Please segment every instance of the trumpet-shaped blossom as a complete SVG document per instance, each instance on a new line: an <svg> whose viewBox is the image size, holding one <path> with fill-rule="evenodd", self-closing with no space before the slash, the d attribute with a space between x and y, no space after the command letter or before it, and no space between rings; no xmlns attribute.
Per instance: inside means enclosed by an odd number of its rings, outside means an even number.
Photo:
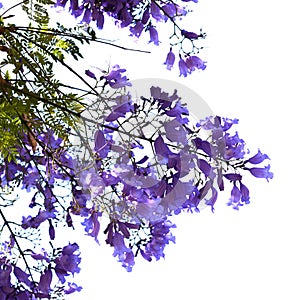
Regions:
<svg viewBox="0 0 300 300"><path fill-rule="evenodd" d="M133 33L131 34L139 38L142 33L144 29L144 26L142 22L138 21L135 25L130 28L130 32Z"/></svg>
<svg viewBox="0 0 300 300"><path fill-rule="evenodd" d="M93 210L89 218L86 218L81 224L85 226L85 230L87 233L89 235L93 237L97 243L99 243L98 239L98 235L100 230L100 226L99 217L101 217L102 213L101 212L97 212Z"/></svg>
<svg viewBox="0 0 300 300"><path fill-rule="evenodd" d="M189 67L188 66L186 62L183 58L180 57L179 63L178 64L180 73L180 77L182 74L185 78L188 74L189 73L190 73Z"/></svg>
<svg viewBox="0 0 300 300"><path fill-rule="evenodd" d="M258 152L258 153L252 157L245 161L250 163L253 164L258 164L262 162L267 159L269 159L268 155L264 154L263 155L259 149Z"/></svg>
<svg viewBox="0 0 300 300"><path fill-rule="evenodd" d="M42 222L43 223L46 220L50 218L54 218L55 217L55 213L53 212L44 211L40 210L37 216L33 217L29 216L27 217L23 217L22 222L22 227L23 229L32 228L38 228Z"/></svg>
<svg viewBox="0 0 300 300"><path fill-rule="evenodd" d="M166 60L164 64L165 64L168 70L171 70L172 66L173 67L175 60L175 55L172 51L172 50L171 48L167 55Z"/></svg>
<svg viewBox="0 0 300 300"><path fill-rule="evenodd" d="M155 43L153 44L157 46L159 45L158 33L155 27L151 26L149 29L150 39L149 43L151 42Z"/></svg>
<svg viewBox="0 0 300 300"><path fill-rule="evenodd" d="M127 86L131 86L131 84L128 80L126 76L122 76L122 72L123 74L126 70L125 69L121 69L118 65L115 65L111 71L106 75L103 76L99 79L104 79L107 85L108 83L110 87L116 89Z"/></svg>
<svg viewBox="0 0 300 300"><path fill-rule="evenodd" d="M231 191L231 196L229 200L228 205L232 206L234 209L238 209L238 207L240 204L241 196L241 192L236 185L233 185L233 187Z"/></svg>
<svg viewBox="0 0 300 300"><path fill-rule="evenodd" d="M38 289L42 292L45 293L50 292L48 291L52 289L50 287L51 285L52 279L53 277L51 269L47 269L44 273L41 274L40 280L38 285Z"/></svg>
<svg viewBox="0 0 300 300"><path fill-rule="evenodd" d="M270 172L270 165L269 165L262 168L244 168L247 170L255 177L260 178L266 178L267 180L268 181L273 178L273 174L274 173Z"/></svg>

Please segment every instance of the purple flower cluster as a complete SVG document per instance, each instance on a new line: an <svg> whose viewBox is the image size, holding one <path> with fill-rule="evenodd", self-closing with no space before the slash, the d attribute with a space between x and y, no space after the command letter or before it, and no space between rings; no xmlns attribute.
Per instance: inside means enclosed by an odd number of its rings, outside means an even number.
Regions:
<svg viewBox="0 0 300 300"><path fill-rule="evenodd" d="M18 147L19 155L15 161L4 160L0 168L1 187L8 186L18 186L29 191L34 192L31 200L28 206L33 211L31 215L23 217L19 225L15 225L18 232L22 233L34 242L38 231L43 226L48 226L50 241L55 239L55 223L57 226L57 221L62 215L66 215L65 221L68 226L72 226L67 208L62 205L67 201L55 191L55 187L60 185L67 190L75 183L74 174L74 168L72 156L66 150L63 140L55 135L53 131L47 131L36 136L36 148L34 152L26 136L22 139L24 143L22 148ZM1 286L0 299L25 299L48 298L53 291L53 270L62 283L66 281L64 277L75 272L79 272L78 264L80 263L79 254L73 253L78 250L78 246L74 244L64 247L60 255L51 258L46 252L39 254L33 253L29 256L23 253L19 243L16 242L19 237L14 236L9 243L10 247L6 246L4 252L0 253L1 266L0 269ZM16 251L24 260L26 268L15 265L9 257L14 257ZM69 293L79 291L81 287L76 287L73 283L67 282L65 293ZM28 268L29 262L33 266L38 263L32 270ZM6 226L12 226L8 221ZM46 235L42 238L47 239Z"/></svg>
<svg viewBox="0 0 300 300"><path fill-rule="evenodd" d="M190 56L190 55L185 58L187 59L183 59L180 54L179 56L179 60L178 64L180 72L180 77L182 74L185 78L188 74L190 74L197 69L201 70L205 70L206 66L205 62L204 62L198 57L194 55ZM167 55L166 60L164 63L166 66L168 70L171 70L174 64L175 60L175 55L172 51L172 47Z"/></svg>
<svg viewBox="0 0 300 300"><path fill-rule="evenodd" d="M165 257L164 253L164 249L167 244L171 241L171 242L175 243L175 238L170 232L170 228L172 228L177 227L165 218L164 219L151 223L150 224L150 240L145 246L144 250L141 249L141 254L146 260L151 261L154 256L158 261L161 257Z"/></svg>
<svg viewBox="0 0 300 300"><path fill-rule="evenodd" d="M95 21L99 29L103 28L105 16L114 18L122 28L130 26L130 29L136 28L133 30L135 34L146 29L149 23L153 22L153 20L166 22L169 18L173 18L184 15L187 13L185 9L172 1L153 1L149 3L144 3L139 0L113 1L107 1L83 0L80 5L78 0L57 0L55 5L65 7L68 1L70 3L69 10L76 18L82 16L82 22L88 23Z"/></svg>
<svg viewBox="0 0 300 300"><path fill-rule="evenodd" d="M52 283L53 277L53 269L61 282L61 283L65 283L65 276L79 272L78 264L80 263L80 258L78 253L78 245L74 243L75 244L70 244L64 247L59 255L54 259L49 259L47 254L37 254L32 252L31 257L37 261L43 262L47 265L40 271L38 280L34 280L32 270L28 270L24 271L19 267L13 263L2 253L0 253L0 299L23 299L25 300L41 298L50 298L53 291ZM68 282L68 287L65 288L65 294L69 294L82 289L82 288L73 283Z"/></svg>
<svg viewBox="0 0 300 300"><path fill-rule="evenodd" d="M251 167L265 161L269 157L260 152L249 158L244 140L240 138L237 132L232 133L232 127L238 123L237 119L222 118L218 116L210 117L194 125L190 123L189 111L175 91L170 95L158 87L151 86L150 91L151 98L133 99L125 89L115 98L108 97L111 109L106 117L101 114L102 123L95 129L94 150L94 164L92 168L87 168L83 165L78 175L82 187L73 191L75 201L70 210L85 217L83 224L87 233L97 239L100 227L101 212L96 209L100 205L102 212L109 215L110 221L104 232L107 236L106 242L114 249L113 255L119 260L127 271L131 271L135 263L134 258L139 254L147 260L164 257L164 247L175 240L169 229L175 227L167 218L185 211L198 212L205 206L210 206L213 212L219 192L225 190L225 180L232 184L231 194L228 205L236 209L250 202L250 192L244 183L247 172L258 178L272 179L269 165L264 167ZM146 128L150 123L147 118L151 116L152 135L147 134ZM152 153L146 151L141 156L137 154L147 146L152 149ZM94 185L102 188L98 193L92 193ZM96 207L87 210L87 199ZM203 135L199 134L199 127ZM92 110L91 115L96 113Z"/></svg>
<svg viewBox="0 0 300 300"><path fill-rule="evenodd" d="M63 248L61 254L54 260L55 266L54 270L56 274L61 282L61 283L65 283L66 280L65 277L71 274L78 273L80 272L80 268L78 266L81 260L81 259L78 252L79 248L79 246L75 243L67 245Z"/></svg>
<svg viewBox="0 0 300 300"><path fill-rule="evenodd" d="M100 76L99 81L103 80L104 82L103 86L109 85L111 88L116 89L127 86L131 86L131 84L128 79L127 77L122 75L126 70L125 69L121 69L119 65L116 65L112 67L112 69L107 74ZM85 74L89 77L93 79L97 80L96 76L93 72L89 70L85 70Z"/></svg>
<svg viewBox="0 0 300 300"><path fill-rule="evenodd" d="M187 59L182 59L180 54L178 63L180 74L185 77L197 69L205 70L206 66L204 62L200 58L192 54L197 54L201 48L195 45L196 41L205 38L205 34L201 32L198 34L194 32L188 31L180 28L176 22L177 18L187 15L188 10L183 6L173 1L163 1L159 0L146 3L140 0L112 1L101 1L82 0L80 4L78 0L57 0L56 5L64 7L69 1L69 11L77 18L82 16L81 21L88 24L92 22L96 22L98 29L103 29L105 18L113 18L120 27L129 27L131 36L138 38L145 32L149 32L150 42L159 47L159 34L155 26L155 22L161 22L165 23L169 20L175 25L174 28L173 38L177 37L179 42L170 45L181 45L178 53L184 53ZM165 62L169 71L172 67L175 61L175 57L172 51L170 51ZM190 40L192 48L189 50L183 50L183 41ZM91 71L87 70L86 75L92 78L97 79Z"/></svg>
<svg viewBox="0 0 300 300"><path fill-rule="evenodd" d="M29 142L25 142L25 148L20 150L20 157L15 161L5 161L0 170L2 185L21 179L20 184L28 190L36 192L29 205L33 209L39 208L34 215L24 216L20 225L23 230L36 230L48 223L49 228L49 239L54 240L58 217L63 214L65 223L68 227L73 227L73 216L81 217L85 232L98 243L102 215L107 214L110 220L104 232L107 236L106 243L114 249L113 254L127 271L131 271L135 263L135 256L140 255L148 261L164 257L165 246L176 239L170 232L175 226L167 218L185 211L198 213L204 206L210 206L213 212L219 192L225 190L225 181L232 185L231 192L228 204L235 209L250 203L250 192L244 182L247 173L259 178L271 179L270 165L258 166L270 158L259 150L257 154L249 158L244 140L240 138L237 132L232 133L232 128L239 120L213 116L192 125L188 109L175 90L171 95L156 86L150 87L150 98L141 97L135 100L126 89L130 83L124 74L125 70L116 65L111 71L99 78L105 82L104 86L112 88L113 97L105 94L109 102L105 103L103 111L91 111L91 115L101 114L93 135L88 133L86 144L94 136L91 157L92 161L75 160L67 152L62 140L52 132L47 132L37 135L37 150L32 154ZM76 284L67 282L67 277L80 271L78 266L80 262L77 244L68 244L52 258L47 254L31 254L32 259L43 263L44 267L34 285L30 273L23 271L17 266L5 267L3 275L7 282L12 269L19 282L28 287L23 290L45 294L52 292L52 277L56 275L62 284L66 284L65 293L81 290ZM66 182L72 197L61 200L54 190L54 185ZM198 60L189 56L185 61L191 70ZM143 151L148 146L152 150L139 155L139 151ZM88 70L86 74L92 78L96 77ZM151 134L147 133L149 123L152 127Z"/></svg>
<svg viewBox="0 0 300 300"><path fill-rule="evenodd" d="M140 226L136 224L132 224L125 222L121 222L116 220L112 220L108 225L104 232L107 236L106 243L115 248L114 249L113 256L118 258L122 265L127 271L131 271L135 263L134 260L134 255L131 249L125 245L125 241L124 240L130 238L130 229L136 229Z"/></svg>

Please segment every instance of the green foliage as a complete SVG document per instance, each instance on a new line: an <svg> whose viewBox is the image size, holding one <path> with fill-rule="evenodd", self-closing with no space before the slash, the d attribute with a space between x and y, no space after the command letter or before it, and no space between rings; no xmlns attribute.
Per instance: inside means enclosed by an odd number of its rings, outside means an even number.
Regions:
<svg viewBox="0 0 300 300"><path fill-rule="evenodd" d="M22 6L23 10L27 13L28 17L33 21L41 25L42 26L47 26L49 22L49 15L47 9L49 5L54 5L52 4L56 3L51 0L27 0L23 2Z"/></svg>
<svg viewBox="0 0 300 300"><path fill-rule="evenodd" d="M76 72L69 66L64 63L65 55L70 55L76 60L82 57L76 42L86 42L86 36L82 33L77 35L67 34L67 30L52 29L45 27L45 22L34 27L30 23L28 27L18 27L13 24L6 25L1 22L0 27L0 50L4 56L0 63L0 144L0 153L3 158L14 159L17 145L22 146L21 135L30 133L34 136L51 129L60 137L67 141L69 129L75 127L80 117L80 113L84 108L82 101L82 95L73 92L76 88L57 80L53 69L55 64L59 64L67 69L72 75L77 76ZM49 3L46 1L37 1L41 3Z"/></svg>

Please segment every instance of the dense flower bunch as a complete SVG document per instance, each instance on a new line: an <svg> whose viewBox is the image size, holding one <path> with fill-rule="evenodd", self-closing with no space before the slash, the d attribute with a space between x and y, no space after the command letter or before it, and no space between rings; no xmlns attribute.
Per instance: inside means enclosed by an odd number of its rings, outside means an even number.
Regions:
<svg viewBox="0 0 300 300"><path fill-rule="evenodd" d="M231 127L239 121L215 116L196 122L190 117L188 109L181 101L181 95L165 93L160 87L149 87L151 97L135 99L127 89L130 84L125 76L121 78L117 67L106 78L108 84L114 79L123 83L90 106L84 115L85 120L80 136L84 150L77 167L76 174L81 190L76 192L73 211L78 207L78 203L85 204L88 198L98 209L98 214L85 220L89 224L86 231L97 240L96 234L99 230L99 216L104 215L109 216L110 221L104 232L108 235L105 242L114 247L114 254L129 272L134 264L134 257L139 254L149 261L154 257L158 259L164 256L163 252L164 246L175 239L169 230L174 226L167 218L185 211L199 212L201 207L210 206L213 212L219 191L224 191L224 180L232 184L231 195L227 204L236 209L250 202L249 190L244 183L245 174L249 173L258 178L272 179L269 165L262 167L254 166L265 161L269 157L260 152L249 158L245 143L237 133L231 134ZM81 207L77 212L83 216L85 212ZM86 149L87 144L91 145L87 156ZM88 76L97 78L88 71ZM99 111L99 101L102 107Z"/></svg>
<svg viewBox="0 0 300 300"><path fill-rule="evenodd" d="M219 192L225 189L225 180L232 184L228 205L236 209L250 202L250 193L244 182L247 172L258 178L271 179L270 165L256 166L270 158L259 151L253 156L249 156L243 139L237 133L231 134L231 128L239 121L215 116L196 122L190 115L187 107L176 92L169 94L156 85L149 88L150 96L135 99L129 89L131 85L120 66L114 66L111 71L99 77L104 92L87 108L77 129L73 146L67 145L51 131L36 135L34 145L28 133L23 133L23 147L18 148L19 157L16 161L3 160L0 169L1 188L12 189L17 186L33 194L28 206L32 213L24 215L20 223L7 220L1 211L10 239L2 244L1 261L2 295L8 297L49 297L53 294L70 293L82 289L65 277L79 272L80 260L76 243L60 248L53 248L38 253L22 251L23 240L35 243L38 232L48 230L48 240L54 242L56 237L56 228L63 225L74 229L73 219L79 217L86 233L99 243L100 223L106 224L103 231L106 236L106 243L114 248L113 254L127 271L131 271L138 255L149 261L164 257L164 246L176 240L170 230L176 226L167 218L183 212L197 212L209 205L213 211ZM21 268L14 259L15 255L21 255L25 263ZM86 75L96 81L98 76L86 69ZM6 199L6 205L13 204ZM54 274L58 280L55 285ZM28 266L36 264L34 268Z"/></svg>
<svg viewBox="0 0 300 300"><path fill-rule="evenodd" d="M51 289L51 287L54 271L62 284L66 282L65 276L79 272L78 264L80 260L78 253L73 254L78 250L78 245L74 243L66 246L58 253L55 259L48 257L46 253L41 254L32 252L29 257L36 261L42 261L45 267L39 270L39 280L35 282L32 271L25 272L14 263L9 260L5 255L5 252L0 251L0 276L1 280L0 285L0 295L1 299L31 299L50 298L52 293L58 295L63 293L68 294L81 290L82 288L73 283L68 282L68 286L64 288L61 286L57 286L56 289ZM8 247L12 248L13 244Z"/></svg>
<svg viewBox="0 0 300 300"><path fill-rule="evenodd" d="M204 70L207 64L197 56L202 48L199 44L201 40L205 38L206 34L200 29L198 33L183 29L178 25L178 20L187 15L189 11L186 6L187 1L163 1L159 0L155 1L142 1L138 0L120 1L85 0L81 1L75 0L56 0L56 6L61 7L65 7L69 2L69 11L77 18L81 17L81 22L88 24L95 21L98 29L103 29L105 18L114 18L115 24L121 28L129 27L131 35L137 38L141 36L143 32L149 32L149 42L157 46L160 44L159 35L156 24L170 22L173 29L170 39L170 45L171 47L166 59L165 64L168 70L172 68L176 59L173 48L179 48L178 53L178 64L180 75L186 76L197 69Z"/></svg>
<svg viewBox="0 0 300 300"><path fill-rule="evenodd" d="M72 226L67 208L68 202L68 194L61 196L61 189L70 190L74 182L73 159L67 152L62 139L55 137L53 131L36 136L34 147L27 134L23 134L23 147L18 147L19 157L14 161L3 160L0 165L1 201L1 207L0 214L4 222L1 232L2 237L9 236L9 240L2 243L0 250L0 268L1 286L0 293L1 299L25 299L50 298L52 294L60 295L71 293L75 291L80 291L81 287L70 281L66 282L66 276L79 272L78 264L80 263L79 248L76 243L70 244L61 248L52 246L47 252L44 248L41 253L36 253L31 250L32 245L38 245L39 233L41 229L43 233L43 240L55 241L57 224L63 220L68 226ZM3 208L15 205L15 200L5 197L8 190L12 194L17 186L32 195L28 205L31 215L24 214L20 223L8 219L3 212ZM18 263L17 257L22 257L22 264ZM54 282L53 274L56 274L58 281ZM56 190L60 188L60 193Z"/></svg>

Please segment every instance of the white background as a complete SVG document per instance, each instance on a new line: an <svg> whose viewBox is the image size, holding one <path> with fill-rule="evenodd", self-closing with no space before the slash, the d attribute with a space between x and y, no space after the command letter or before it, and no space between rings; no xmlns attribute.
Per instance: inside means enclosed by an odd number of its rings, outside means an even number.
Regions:
<svg viewBox="0 0 300 300"><path fill-rule="evenodd" d="M108 248L102 239L100 248L90 238L82 239L82 270L76 281L84 287L81 293L71 295L68 299L121 299L126 300L149 299L201 299L210 300L229 299L233 300L274 299L300 300L299 281L300 277L299 208L299 132L298 115L300 111L297 105L300 99L299 85L300 51L299 31L300 25L298 1L262 1L212 0L199 2L187 30L202 27L208 34L202 58L208 61L207 69L186 78L179 78L177 69L170 73L161 65L167 52L140 44L132 44L141 48L153 50L152 54L141 54L118 51L107 47L89 48L93 55L88 57L89 63L105 69L105 62L117 63L128 69L129 78L157 77L168 78L183 83L201 95L215 113L223 116L241 119L237 129L255 155L258 147L270 157L274 179L268 183L262 179L253 179L249 177L248 184L251 194L251 204L236 211L226 206L230 189L220 195L213 215L208 208L196 215L182 215L174 219L178 229L172 230L176 236L176 244L166 247L166 260L150 263L138 259L132 273L127 273L112 256L113 249ZM109 31L113 38L116 31Z"/></svg>

